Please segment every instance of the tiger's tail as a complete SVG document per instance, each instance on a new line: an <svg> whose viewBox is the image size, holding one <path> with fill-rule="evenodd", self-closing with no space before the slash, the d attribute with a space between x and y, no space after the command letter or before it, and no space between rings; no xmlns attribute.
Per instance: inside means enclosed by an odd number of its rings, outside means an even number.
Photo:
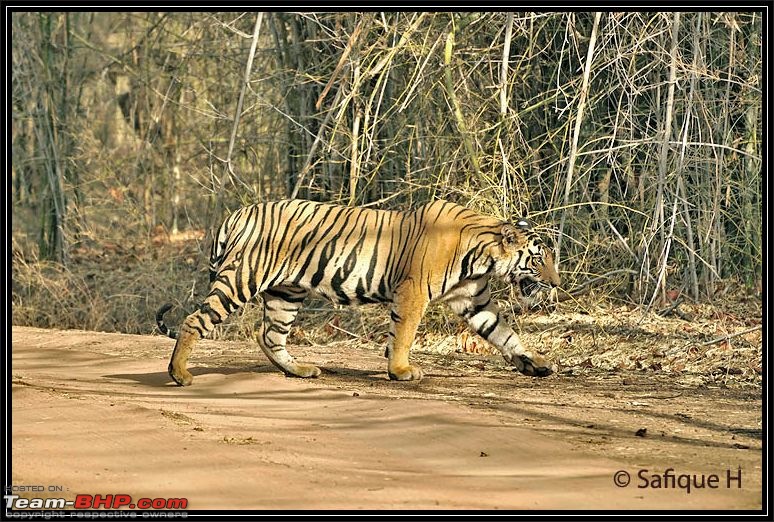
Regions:
<svg viewBox="0 0 774 522"><path fill-rule="evenodd" d="M163 317L174 305L167 303L160 307L156 313L156 322L161 333L173 339L177 339L178 335L177 330L169 329L164 322Z"/></svg>

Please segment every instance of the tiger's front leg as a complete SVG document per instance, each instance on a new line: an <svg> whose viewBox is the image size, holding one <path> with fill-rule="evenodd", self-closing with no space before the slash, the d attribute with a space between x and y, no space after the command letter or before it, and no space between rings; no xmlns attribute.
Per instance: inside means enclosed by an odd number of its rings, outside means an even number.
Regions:
<svg viewBox="0 0 774 522"><path fill-rule="evenodd" d="M396 290L391 313L391 326L386 354L388 358L388 372L390 379L403 381L414 380L419 380L424 376L421 367L409 364L409 352L414 340L417 328L427 306L427 299L413 283L413 281L409 280L401 284Z"/></svg>
<svg viewBox="0 0 774 522"><path fill-rule="evenodd" d="M517 368L522 374L530 376L545 377L557 371L557 366L536 353L526 350L521 343L519 338L515 331L500 318L500 309L491 301L488 279L481 278L458 290L456 295L447 300L447 304L459 315L465 319L471 328L483 338L498 348L507 362Z"/></svg>

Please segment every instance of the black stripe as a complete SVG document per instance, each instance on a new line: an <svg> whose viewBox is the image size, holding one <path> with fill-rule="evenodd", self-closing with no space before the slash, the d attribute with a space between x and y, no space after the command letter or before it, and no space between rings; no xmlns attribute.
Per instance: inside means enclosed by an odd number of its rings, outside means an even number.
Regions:
<svg viewBox="0 0 774 522"><path fill-rule="evenodd" d="M288 328L283 327L274 323L271 323L266 330L267 335L271 332L275 332L281 335L285 336L289 334L290 329Z"/></svg>
<svg viewBox="0 0 774 522"><path fill-rule="evenodd" d="M366 290L365 288L363 279L362 278L358 280L358 283L355 291L355 295L358 302L363 304L374 303L378 302L378 300L373 298L366 294Z"/></svg>
<svg viewBox="0 0 774 522"><path fill-rule="evenodd" d="M317 265L317 269L311 279L310 283L313 288L317 287L324 277L324 273L335 250L336 246L336 242L332 240L326 244L321 253Z"/></svg>
<svg viewBox="0 0 774 522"><path fill-rule="evenodd" d="M373 281L374 273L378 258L381 238L383 229L383 222L385 218L384 214L377 215L376 232L376 237L373 250L369 264L369 268L367 272L366 279L369 283Z"/></svg>
<svg viewBox="0 0 774 522"><path fill-rule="evenodd" d="M485 328L478 330L479 335L481 335L484 339L488 339L499 323L500 318L498 314L495 319L490 325Z"/></svg>
<svg viewBox="0 0 774 522"><path fill-rule="evenodd" d="M467 253L466 253L462 260L460 278L463 279L467 279L472 273L472 267L475 261L474 257L476 253L476 249L472 249Z"/></svg>
<svg viewBox="0 0 774 522"><path fill-rule="evenodd" d="M244 263L248 263L249 267L250 260L244 257L246 245L242 242L240 242L240 251L235 252L235 260L238 259L242 261L234 263L236 269L235 274L234 289L237 297L241 303L246 303L251 297L247 296L245 291L250 279L250 271L248 271L248 280L244 281L242 268ZM245 232L249 229L255 230L255 219L250 219L243 227L242 231ZM244 241L248 241L253 232L251 232Z"/></svg>
<svg viewBox="0 0 774 522"><path fill-rule="evenodd" d="M223 319L209 304L205 302L200 307L200 311L208 315L213 325L217 325L223 321Z"/></svg>
<svg viewBox="0 0 774 522"><path fill-rule="evenodd" d="M309 251L301 268L298 272L294 282L297 283L307 274L312 260L317 253L317 249L320 239L325 237L334 225L330 225L325 231L321 231L320 228L334 209L334 206L329 206L325 211L322 217L318 219L314 219L314 223L318 226L312 226L307 234L303 238L300 245L291 252L290 257L294 258L301 255L306 252L306 249L309 243L313 238L317 239L314 245ZM310 211L310 217L317 218L321 206L317 206Z"/></svg>
<svg viewBox="0 0 774 522"><path fill-rule="evenodd" d="M294 324L295 320L295 315L294 317L287 321L281 321L275 318L271 318L268 320L270 320L272 324L276 324L287 328L291 327Z"/></svg>
<svg viewBox="0 0 774 522"><path fill-rule="evenodd" d="M268 295L282 300L291 303L301 303L305 300L307 296L306 292L299 294L290 294L276 287L270 288L263 292Z"/></svg>
<svg viewBox="0 0 774 522"><path fill-rule="evenodd" d="M205 329L194 326L190 327L199 334L200 337L204 337L208 331Z"/></svg>
<svg viewBox="0 0 774 522"><path fill-rule="evenodd" d="M487 299L487 301L483 303L477 305L472 308L466 309L462 316L468 319L473 317L487 308L491 304L491 299Z"/></svg>
<svg viewBox="0 0 774 522"><path fill-rule="evenodd" d="M241 305L236 302L229 296L224 293L221 289L215 288L210 291L209 297L213 296L218 298L222 306L228 315L241 306ZM229 292L233 292L233 288L229 284L228 288Z"/></svg>
<svg viewBox="0 0 774 522"><path fill-rule="evenodd" d="M192 327L200 331L206 330L206 329L203 317L201 314L198 314L194 316L197 321L199 322L201 330L200 328L195 325Z"/></svg>

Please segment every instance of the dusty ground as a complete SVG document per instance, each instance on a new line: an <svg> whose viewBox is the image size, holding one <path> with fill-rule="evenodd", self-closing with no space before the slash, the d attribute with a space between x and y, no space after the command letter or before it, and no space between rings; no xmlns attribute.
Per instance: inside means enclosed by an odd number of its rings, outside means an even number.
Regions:
<svg viewBox="0 0 774 522"><path fill-rule="evenodd" d="M294 355L324 368L319 380L284 378L251 343L201 341L189 364L196 379L190 388L173 387L165 371L174 341L160 337L14 327L12 333L12 484L62 487L65 499L80 494L128 494L137 497L186 497L191 509L610 509L761 509L761 388L686 384L658 372L605 371L593 368L580 374L569 371L539 381L513 372L496 356L416 353L413 359L425 368L426 378L418 384L389 382L380 350L343 343L311 347L292 347ZM719 475L718 489L640 488L639 470L651 477L670 468L678 474ZM629 487L617 487L612 478L619 469L631 474ZM736 476L741 468L741 487L726 482L728 469Z"/></svg>

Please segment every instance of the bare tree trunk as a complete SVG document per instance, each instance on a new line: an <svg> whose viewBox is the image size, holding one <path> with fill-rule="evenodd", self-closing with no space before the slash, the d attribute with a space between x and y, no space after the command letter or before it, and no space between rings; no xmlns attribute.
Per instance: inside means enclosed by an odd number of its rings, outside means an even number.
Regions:
<svg viewBox="0 0 774 522"><path fill-rule="evenodd" d="M43 145L45 169L49 193L49 197L44 200L40 238L40 255L45 259L51 259L67 264L67 244L65 240L67 203L64 190L65 175L64 170L66 160L61 149L62 143L57 128L57 104L55 100L55 86L54 77L58 75L52 51L52 18L56 14L42 13L38 16L41 21L43 57L43 77L39 79L44 88L31 86L30 91L38 94L36 134L38 143ZM67 95L66 82L62 82L65 96Z"/></svg>
<svg viewBox="0 0 774 522"><path fill-rule="evenodd" d="M688 273L690 289L694 300L699 300L699 290L696 260L696 246L691 219L690 207L684 179L684 162L687 151L688 134L693 116L693 106L700 52L699 46L702 17L702 13L698 13L694 29L693 48L693 57L688 97L686 103L683 127L682 149L678 159L677 168L677 188L675 197L682 200L683 205L682 214L686 229L687 239L685 247L688 255Z"/></svg>

